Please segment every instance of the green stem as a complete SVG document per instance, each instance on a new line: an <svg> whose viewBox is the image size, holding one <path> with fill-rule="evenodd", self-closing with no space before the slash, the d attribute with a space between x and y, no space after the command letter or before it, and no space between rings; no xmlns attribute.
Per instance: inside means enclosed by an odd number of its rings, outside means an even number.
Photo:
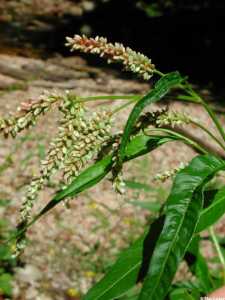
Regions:
<svg viewBox="0 0 225 300"><path fill-rule="evenodd" d="M162 132L171 134L177 137L181 140L182 140L187 144L193 147L201 153L203 154L207 154L208 152L208 151L199 145L194 141L192 139L188 138L185 136L172 130L163 128L155 128L153 129L147 129L150 131L160 131ZM146 135L146 130L145 133Z"/></svg>
<svg viewBox="0 0 225 300"><path fill-rule="evenodd" d="M116 113L130 105L137 101L135 98L134 100L132 100L118 107L113 110L112 111L110 115L112 115Z"/></svg>
<svg viewBox="0 0 225 300"><path fill-rule="evenodd" d="M203 106L206 110L216 126L220 134L224 141L225 141L225 134L224 130L217 117L215 113L214 112L207 103L203 100L202 99L202 104Z"/></svg>
<svg viewBox="0 0 225 300"><path fill-rule="evenodd" d="M220 134L224 141L225 141L225 132L216 115L212 109L210 107L205 101L205 100L200 97L192 88L190 85L191 84L186 83L186 85L183 85L183 87L186 91L193 99L194 100L198 103L202 104L202 105L205 109L211 118L218 130Z"/></svg>
<svg viewBox="0 0 225 300"><path fill-rule="evenodd" d="M78 102L86 102L100 100L126 100L135 99L137 100L141 98L143 96L141 95L106 95L102 96L98 96L82 97L77 97L76 100Z"/></svg>
<svg viewBox="0 0 225 300"><path fill-rule="evenodd" d="M114 114L125 108L131 104L139 100L144 96L140 95L129 95L131 96L125 95L115 95L111 96L105 95L107 96L100 96L82 97L78 97L76 101L79 102L87 102L99 100L131 100L116 108L112 111L110 115L112 116Z"/></svg>
<svg viewBox="0 0 225 300"><path fill-rule="evenodd" d="M225 260L222 252L217 238L213 227L212 225L209 229L209 233L211 237L213 244L217 253L223 270L223 283L225 283Z"/></svg>
<svg viewBox="0 0 225 300"><path fill-rule="evenodd" d="M158 75L162 77L166 74L164 73L163 73L160 71L156 69L153 71L153 72Z"/></svg>
<svg viewBox="0 0 225 300"><path fill-rule="evenodd" d="M193 98L192 96L182 95L178 95L176 98L176 99L181 100L187 102L200 104L198 100Z"/></svg>
<svg viewBox="0 0 225 300"><path fill-rule="evenodd" d="M218 146L219 144L221 148L225 151L225 147L221 141L213 135L213 133L206 128L201 124L193 120L190 120L190 122L204 131L216 142L217 142Z"/></svg>
<svg viewBox="0 0 225 300"><path fill-rule="evenodd" d="M183 101L197 104L202 105L202 103L201 103L197 100L192 97L193 96L183 95L182 94L177 96L176 96L175 100L181 100ZM210 106L213 111L220 113L218 114L225 114L225 110L221 108L215 107L217 106L210 105ZM165 96L165 99L171 100L171 97Z"/></svg>

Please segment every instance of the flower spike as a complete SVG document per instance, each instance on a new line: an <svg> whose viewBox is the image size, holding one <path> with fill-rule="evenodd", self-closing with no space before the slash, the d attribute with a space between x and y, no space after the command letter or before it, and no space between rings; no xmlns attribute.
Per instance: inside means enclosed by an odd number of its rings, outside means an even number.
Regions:
<svg viewBox="0 0 225 300"><path fill-rule="evenodd" d="M80 36L76 34L73 38L69 37L66 38L67 41L66 46L69 46L71 49L71 51L78 50L82 52L87 53L96 54L103 58L107 59L107 63L117 62L122 63L126 69L138 74L145 80L149 80L152 76L155 69L154 63L153 65L150 59L144 55L138 52L134 51L128 47L124 47L122 44L118 43L113 44L108 42L106 38L101 37L89 38L84 35Z"/></svg>

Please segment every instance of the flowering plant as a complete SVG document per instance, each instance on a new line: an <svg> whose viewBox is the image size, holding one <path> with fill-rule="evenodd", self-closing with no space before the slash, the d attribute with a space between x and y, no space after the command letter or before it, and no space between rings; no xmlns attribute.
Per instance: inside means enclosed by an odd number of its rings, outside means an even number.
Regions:
<svg viewBox="0 0 225 300"><path fill-rule="evenodd" d="M153 87L146 95L81 97L69 93L61 94L44 94L36 101L23 104L16 115L0 119L0 130L6 138L10 135L14 137L25 128L35 125L40 115L48 112L55 105L61 113L60 127L57 135L50 144L46 159L42 161L39 176L34 177L27 190L21 210L21 218L16 236L18 254L24 247L26 230L43 215L65 199L70 198L95 185L111 172L113 185L117 192L124 193L126 185L123 180L123 163L150 152L164 144L173 141L181 141L196 151L196 157L186 165L182 164L174 170L156 176L157 179L165 180L169 177L174 176L173 185L169 196L143 235L123 253L102 280L98 283L84 296L84 300L97 300L122 299L125 293L136 285L138 292L134 299L146 300L165 299L177 299L176 294L182 299L195 299L213 290L218 284L225 280L225 261L216 235L212 226L225 213L225 187L223 182L222 188L212 189L209 184L220 172L225 170L225 131L218 117L211 107L178 72L164 74L158 70L149 58L119 44L108 43L107 39L99 37L93 38L76 35L72 38L67 38L67 44L71 49L100 56L110 62L121 63L128 70L147 80L154 76L156 81ZM151 112L143 112L144 108L156 102L164 100L166 95L176 90L175 97L181 101L191 102L204 108L214 123L218 134L214 134L205 126L188 114L171 111L167 108ZM31 210L38 196L38 192L45 186L46 182L57 170L62 170L64 186L42 210L38 215L31 217ZM208 228L222 266L221 281L211 275L206 262L199 250L200 233ZM125 103L113 111L105 111L91 115L85 109L85 101L94 101L98 99L114 100L124 99ZM174 284L173 280L180 263L185 260L192 274L197 277L197 281L185 283ZM123 132L113 132L113 116L120 110L124 109L129 105L134 105L125 125ZM202 141L182 128L187 124L191 124L203 130L213 142L213 146L206 141Z"/></svg>

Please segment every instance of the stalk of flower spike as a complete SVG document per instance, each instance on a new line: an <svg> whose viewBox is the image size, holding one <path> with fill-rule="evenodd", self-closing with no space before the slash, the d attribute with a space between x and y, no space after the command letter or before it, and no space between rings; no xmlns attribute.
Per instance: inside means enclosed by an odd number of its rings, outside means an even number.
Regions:
<svg viewBox="0 0 225 300"><path fill-rule="evenodd" d="M115 62L122 63L126 70L129 70L140 75L143 79L148 80L151 78L155 70L155 66L154 65L149 58L142 54L134 51L128 47L124 47L122 44L118 43L113 44L108 42L106 38L101 37L89 38L84 35L83 36L75 35L73 38L69 37L65 38L67 39L66 47L67 46L71 47L71 51L78 50L82 52L87 53L96 54L103 58L107 59L108 63Z"/></svg>

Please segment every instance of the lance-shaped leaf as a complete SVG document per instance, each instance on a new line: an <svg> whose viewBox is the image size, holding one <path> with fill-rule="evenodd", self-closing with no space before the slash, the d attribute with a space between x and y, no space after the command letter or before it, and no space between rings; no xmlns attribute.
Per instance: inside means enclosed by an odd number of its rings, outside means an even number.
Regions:
<svg viewBox="0 0 225 300"><path fill-rule="evenodd" d="M200 232L204 230L216 222L224 215L225 211L225 186L219 190L216 194L211 204L201 212L199 221L197 225L196 232Z"/></svg>
<svg viewBox="0 0 225 300"><path fill-rule="evenodd" d="M108 300L115 299L120 296L134 286L138 281L142 280L146 273L150 258L156 243L158 237L162 229L164 217L160 217L155 221L151 224L149 232L142 237L137 240L133 245L122 253L116 262L105 276L87 293L83 300Z"/></svg>
<svg viewBox="0 0 225 300"><path fill-rule="evenodd" d="M145 107L153 103L158 101L170 91L170 89L180 84L183 80L184 79L180 76L179 72L171 72L162 77L155 85L153 89L145 96L140 100L137 103L134 107L127 121L124 131L119 149L119 156L122 162L125 156L125 150L128 143L134 126L138 118Z"/></svg>
<svg viewBox="0 0 225 300"><path fill-rule="evenodd" d="M194 300L197 298L193 298L193 296L189 294L187 290L183 288L180 288L176 289L172 292L170 294L170 298L168 299L173 300Z"/></svg>
<svg viewBox="0 0 225 300"><path fill-rule="evenodd" d="M225 161L211 155L205 155L194 158L188 166L179 172L175 178L172 189L167 201L165 211L166 217L164 227L159 238L150 263L149 270L144 283L139 300L161 300L165 298L179 264L183 257L192 238L199 220L203 199L203 186L219 171L225 168Z"/></svg>

